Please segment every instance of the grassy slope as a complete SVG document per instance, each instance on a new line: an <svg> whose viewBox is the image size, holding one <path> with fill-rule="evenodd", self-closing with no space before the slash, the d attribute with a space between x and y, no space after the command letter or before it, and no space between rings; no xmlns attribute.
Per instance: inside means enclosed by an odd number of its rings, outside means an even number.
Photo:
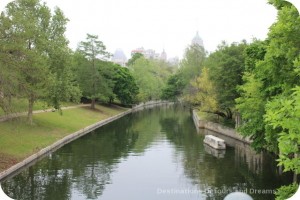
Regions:
<svg viewBox="0 0 300 200"><path fill-rule="evenodd" d="M0 122L0 171L1 171L10 166L32 154L62 138L67 135L87 126L126 110L122 108L108 107L97 105L97 110L92 110L88 107L76 108L63 111L63 116L56 112L43 113L34 115L34 125L30 125L25 122L27 118L23 117L19 118L12 121Z"/></svg>

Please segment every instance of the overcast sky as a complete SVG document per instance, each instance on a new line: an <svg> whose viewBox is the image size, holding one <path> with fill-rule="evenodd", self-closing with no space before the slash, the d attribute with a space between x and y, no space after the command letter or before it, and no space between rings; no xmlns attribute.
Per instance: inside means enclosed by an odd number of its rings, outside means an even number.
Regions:
<svg viewBox="0 0 300 200"><path fill-rule="evenodd" d="M70 22L68 23L66 35L70 42L70 48L76 49L78 42L85 40L86 33L97 35L101 39L112 54L116 48L122 48L129 59L131 50L139 47L143 47L147 49L153 49L160 53L164 48L169 57L177 56L181 58L185 49L190 43L197 31L203 40L206 51L213 52L223 39L229 43L245 39L249 42L253 37L263 39L267 36L268 29L275 21L277 12L275 8L267 3L267 0L75 0L44 0L52 10L56 5L61 8ZM12 0L0 0L0 9L3 10L5 5Z"/></svg>

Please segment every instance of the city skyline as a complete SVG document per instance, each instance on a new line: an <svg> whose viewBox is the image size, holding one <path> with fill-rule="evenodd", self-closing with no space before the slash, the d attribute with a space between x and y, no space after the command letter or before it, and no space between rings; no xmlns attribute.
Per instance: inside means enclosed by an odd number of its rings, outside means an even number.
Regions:
<svg viewBox="0 0 300 200"><path fill-rule="evenodd" d="M101 0L71 1L73 0L44 0L52 10L57 6L62 9L66 17L70 20L67 26L66 36L70 42L70 48L75 50L80 41L84 41L87 33L98 35L100 40L106 45L108 51L112 53L118 48L122 48L129 59L131 50L142 45L146 48L154 49L156 51L160 51L164 48L170 57L182 57L186 48L197 31L204 42L205 49L209 52L214 51L223 40L229 43L235 42L239 42L245 39L250 42L252 38L265 39L270 26L276 21L277 10L266 1L256 0L229 0L225 1L221 0L212 0L208 1L204 0L179 0L175 2L170 0L155 0L151 1L131 0L126 1L116 0L111 1ZM0 5L0 10L3 11L5 5L12 0L1 0Z"/></svg>

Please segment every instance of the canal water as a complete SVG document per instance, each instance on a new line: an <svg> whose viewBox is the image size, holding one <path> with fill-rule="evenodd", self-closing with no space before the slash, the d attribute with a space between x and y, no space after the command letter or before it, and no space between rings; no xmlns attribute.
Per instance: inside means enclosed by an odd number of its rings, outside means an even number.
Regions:
<svg viewBox="0 0 300 200"><path fill-rule="evenodd" d="M203 144L204 134L217 134L206 130L197 131L193 123L190 111L179 106L163 106L134 113L124 117L89 134L65 146L44 158L15 176L1 183L4 192L14 199L43 200L41 199L58 200L72 199L77 200L92 199L115 200L119 199L134 200L164 200L168 199L181 200L199 200L222 199L229 193L235 191L246 192L257 200L267 200L274 199L274 190L282 185L291 183L292 177L286 174L281 175L274 157L265 153L257 154L246 145L232 139L223 137L229 145L225 151L217 151Z"/></svg>

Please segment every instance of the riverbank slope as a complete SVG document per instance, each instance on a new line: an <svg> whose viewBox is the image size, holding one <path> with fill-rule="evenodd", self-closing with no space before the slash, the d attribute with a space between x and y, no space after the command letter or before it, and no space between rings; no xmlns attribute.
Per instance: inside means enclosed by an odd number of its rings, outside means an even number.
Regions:
<svg viewBox="0 0 300 200"><path fill-rule="evenodd" d="M0 172L5 170L24 159L70 134L85 127L123 112L129 109L113 106L109 106L97 105L95 110L91 110L89 106L85 107L78 107L66 110L63 111L62 116L57 112L47 112L36 114L33 117L34 125L29 125L26 121L26 117L24 116L12 119L4 122L0 122Z"/></svg>

